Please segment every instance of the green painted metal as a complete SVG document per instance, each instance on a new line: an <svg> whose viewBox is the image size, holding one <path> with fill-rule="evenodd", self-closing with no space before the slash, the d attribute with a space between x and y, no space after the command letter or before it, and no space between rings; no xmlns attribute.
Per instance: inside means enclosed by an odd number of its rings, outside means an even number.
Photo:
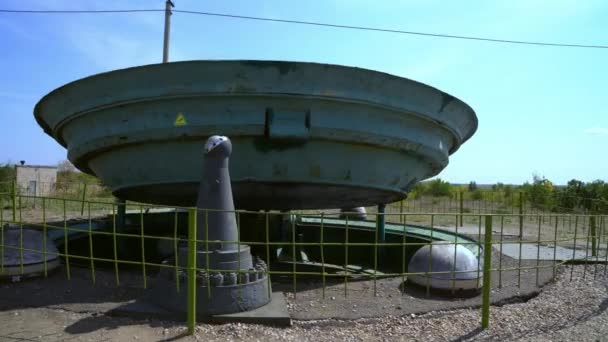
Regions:
<svg viewBox="0 0 608 342"><path fill-rule="evenodd" d="M385 210L386 206L385 204L382 204L378 205L378 215L377 219L378 241L382 243L386 242L385 219L386 221Z"/></svg>
<svg viewBox="0 0 608 342"><path fill-rule="evenodd" d="M459 221L460 227L463 227L464 208L463 199L464 194L463 191L460 191L459 194L459 214L460 212Z"/></svg>
<svg viewBox="0 0 608 342"><path fill-rule="evenodd" d="M94 285L96 283L94 259L93 242L93 229L91 213L91 209L90 202L87 203L88 223L88 230L89 250L89 254L91 273L91 278Z"/></svg>
<svg viewBox="0 0 608 342"><path fill-rule="evenodd" d="M554 231L553 252L553 278L557 277L556 276L557 270L557 264L556 262L557 258L557 254L558 244L557 246L558 238L558 224L559 218L556 214L555 219Z"/></svg>
<svg viewBox="0 0 608 342"><path fill-rule="evenodd" d="M114 263L115 275L116 285L119 286L120 284L119 274L118 269L118 257L117 236L116 223L117 217L116 212L116 208L113 204L112 207L112 217L111 215L112 223L112 231L113 253Z"/></svg>
<svg viewBox="0 0 608 342"><path fill-rule="evenodd" d="M385 230L387 234L396 234L401 236L405 232L406 237L416 238L431 241L443 241L462 245L471 251L476 256L480 255L479 243L475 240L470 238L465 235L436 228L432 229L428 227L408 224L385 223ZM342 227L348 230L353 230L360 229L374 231L377 229L377 223L374 221L362 221L337 219L325 217L322 220L321 217L305 216L298 216L298 223L304 225L315 225L320 226L322 221L325 229L329 228ZM348 244L347 239L344 243Z"/></svg>
<svg viewBox="0 0 608 342"><path fill-rule="evenodd" d="M116 199L117 209L117 215L116 219L118 227L118 231L122 232L125 230L126 220L126 200L119 198Z"/></svg>
<svg viewBox="0 0 608 342"><path fill-rule="evenodd" d="M519 208L519 237L520 239L523 238L523 213L524 209L523 207L524 203L523 196L523 192L519 192L519 202L518 200Z"/></svg>
<svg viewBox="0 0 608 342"><path fill-rule="evenodd" d="M86 183L83 184L82 199L81 212L81 216L84 215L85 203L86 199L87 185Z"/></svg>
<svg viewBox="0 0 608 342"><path fill-rule="evenodd" d="M492 245L492 216L488 214L485 218L484 249L483 281L482 294L482 312L481 325L482 329L487 329L489 326L490 302L491 278L491 267Z"/></svg>
<svg viewBox="0 0 608 342"><path fill-rule="evenodd" d="M47 252L47 245L48 235L46 219L46 199L42 197L42 206L43 234L42 232L43 238L43 262L44 276L47 277L48 275ZM2 223L0 218L0 220L0 226Z"/></svg>
<svg viewBox="0 0 608 342"><path fill-rule="evenodd" d="M140 229L141 255L142 276L144 289L148 288L147 287L147 275L146 266L145 259L146 261L145 254L145 245L144 222L144 210L143 206L140 206Z"/></svg>
<svg viewBox="0 0 608 342"><path fill-rule="evenodd" d="M428 272L432 272L432 253L433 243L429 243L429 251L428 268ZM426 277L426 296L430 298L430 283L431 277L429 277L427 272ZM434 215L431 215L431 227L433 227L434 223ZM431 228L430 233L430 238L432 242L433 240L433 231Z"/></svg>
<svg viewBox="0 0 608 342"><path fill-rule="evenodd" d="M4 210L0 210L0 272L4 274L4 264L5 246L4 235L5 237L4 230Z"/></svg>
<svg viewBox="0 0 608 342"><path fill-rule="evenodd" d="M265 212L265 231L266 253L266 261L270 261L270 240L269 221L269 217L268 212ZM269 276L267 277L268 281L267 287L268 289L268 297L270 298L272 294L271 293L271 277ZM267 270L270 275L271 270L271 266L270 262L268 262L267 266Z"/></svg>
<svg viewBox="0 0 608 342"><path fill-rule="evenodd" d="M35 118L46 132L68 149L68 158L82 171L96 175L111 187L116 196L140 202L190 206L194 204L202 167L201 149L207 137L214 134L228 135L232 140L235 149L229 166L237 208L280 209L351 207L389 203L403 198L415 183L439 173L448 164L448 157L477 130L477 119L473 110L463 102L434 88L414 81L375 71L342 66L310 63L266 61L188 61L143 66L94 75L60 87L43 98L35 107Z"/></svg>
<svg viewBox="0 0 608 342"><path fill-rule="evenodd" d="M374 247L374 265L373 276L374 296L378 295L377 294L377 282L376 282L378 266L379 262L384 258L385 250L385 246L378 246L378 243L386 243L386 226L385 222L386 218L385 214L386 204L379 204L378 209L376 221L377 221L377 228L375 236Z"/></svg>
<svg viewBox="0 0 608 342"><path fill-rule="evenodd" d="M178 293L180 292L179 259L178 246L179 248L178 237L178 213L176 210L174 213L174 219L173 242L173 248L174 268L176 288L176 292Z"/></svg>
<svg viewBox="0 0 608 342"><path fill-rule="evenodd" d="M196 303L197 281L196 277L197 263L196 251L197 249L196 243L197 235L197 209L189 209L188 214L188 258L187 265L188 263L187 272L187 326L189 334L194 334L196 322Z"/></svg>
<svg viewBox="0 0 608 342"><path fill-rule="evenodd" d="M24 270L23 249L23 221L22 212L21 208L23 207L22 204L22 200L21 202L22 197L20 195L18 204L20 209L19 212L19 221L18 223L20 232L19 237L19 248L20 270L20 274L24 275Z"/></svg>
<svg viewBox="0 0 608 342"><path fill-rule="evenodd" d="M63 216L63 229L64 249L64 253L66 269L66 275L68 280L72 279L71 278L70 265L69 257L70 257L68 245L68 229L67 218L66 205L66 201L65 198L62 202Z"/></svg>
<svg viewBox="0 0 608 342"><path fill-rule="evenodd" d="M591 249L592 255L593 257L597 257L597 253L598 247L597 248L598 243L597 239L596 222L596 217L594 216L590 216L589 219L589 225L590 227L589 232L589 236L591 240Z"/></svg>
<svg viewBox="0 0 608 342"><path fill-rule="evenodd" d="M13 190L11 191L12 197L11 195L12 203L12 222L16 222L16 204L17 206L16 200L17 196L16 185L16 180L12 180L11 189Z"/></svg>
<svg viewBox="0 0 608 342"><path fill-rule="evenodd" d="M543 221L544 216L538 215L538 231L536 244L539 246L541 245L541 239L542 241L541 232L542 224L544 223L544 219ZM538 269L540 265L540 248L537 248L536 263L536 280L535 284L538 285L539 283L539 274Z"/></svg>
<svg viewBox="0 0 608 342"><path fill-rule="evenodd" d="M322 275L322 298L325 299L326 281L325 261L324 252L325 247L324 246L324 213L321 214L320 231L320 243L319 241L320 249L321 261L322 267L321 271Z"/></svg>

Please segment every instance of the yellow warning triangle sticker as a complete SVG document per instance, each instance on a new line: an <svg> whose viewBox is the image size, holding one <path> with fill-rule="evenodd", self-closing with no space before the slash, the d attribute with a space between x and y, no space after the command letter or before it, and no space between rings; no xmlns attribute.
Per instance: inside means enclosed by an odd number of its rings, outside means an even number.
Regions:
<svg viewBox="0 0 608 342"><path fill-rule="evenodd" d="M174 126L176 127L183 126L187 125L187 122L183 114L182 113L178 113L176 118L174 122Z"/></svg>

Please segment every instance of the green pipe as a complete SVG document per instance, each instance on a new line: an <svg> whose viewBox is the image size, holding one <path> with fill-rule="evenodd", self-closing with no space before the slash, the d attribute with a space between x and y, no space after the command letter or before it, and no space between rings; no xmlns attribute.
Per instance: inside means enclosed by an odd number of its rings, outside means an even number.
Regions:
<svg viewBox="0 0 608 342"><path fill-rule="evenodd" d="M377 218L378 226L378 238L379 242L384 243L385 241L385 212L386 204L379 204L378 207L378 220Z"/></svg>
<svg viewBox="0 0 608 342"><path fill-rule="evenodd" d="M197 221L196 223L197 215L197 209L189 209L188 222L188 258L187 281L187 324L188 332L191 336L195 332L196 318L196 274L197 262L196 253ZM207 287L211 286L208 282Z"/></svg>
<svg viewBox="0 0 608 342"><path fill-rule="evenodd" d="M487 329L489 326L490 295L490 290L491 284L490 280L491 274L491 266L492 244L492 215L485 215L485 226L484 247L483 256L484 254L483 276L482 299L482 314L481 325L482 329Z"/></svg>
<svg viewBox="0 0 608 342"><path fill-rule="evenodd" d="M386 204L378 204L377 226L378 224L377 230L376 247L375 245L376 251L374 261L375 261L374 274L375 274L379 260L381 260L385 252L386 247L381 245L378 249L378 242L382 243L386 243L385 219L385 214ZM376 281L374 275L374 294L376 293L375 290Z"/></svg>
<svg viewBox="0 0 608 342"><path fill-rule="evenodd" d="M119 198L116 199L117 207L117 220L116 218L119 233L120 232L124 232L125 230L126 218L126 200Z"/></svg>

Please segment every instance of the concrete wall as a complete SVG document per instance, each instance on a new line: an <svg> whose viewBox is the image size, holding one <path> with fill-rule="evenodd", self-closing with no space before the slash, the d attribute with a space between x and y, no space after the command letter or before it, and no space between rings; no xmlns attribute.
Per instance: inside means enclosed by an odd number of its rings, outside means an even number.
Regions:
<svg viewBox="0 0 608 342"><path fill-rule="evenodd" d="M16 167L16 181L18 189L22 195L41 196L45 196L50 195L54 188L57 178L57 167L51 166L23 165L25 166L18 165Z"/></svg>

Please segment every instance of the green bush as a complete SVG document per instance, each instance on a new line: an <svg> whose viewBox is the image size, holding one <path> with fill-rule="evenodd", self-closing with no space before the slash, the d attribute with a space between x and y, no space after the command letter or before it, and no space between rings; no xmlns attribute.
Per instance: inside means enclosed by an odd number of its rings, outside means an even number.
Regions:
<svg viewBox="0 0 608 342"><path fill-rule="evenodd" d="M424 195L426 191L426 187L425 183L421 182L415 185L408 193L408 199L417 199Z"/></svg>
<svg viewBox="0 0 608 342"><path fill-rule="evenodd" d="M534 174L532 184L526 182L522 187L523 191L525 192L526 200L535 208L543 210L554 210L556 206L555 204L554 187L551 181L543 177Z"/></svg>
<svg viewBox="0 0 608 342"><path fill-rule="evenodd" d="M441 180L439 178L428 182L428 186L424 194L436 197L444 197L451 196L452 192L452 187L449 182Z"/></svg>
<svg viewBox="0 0 608 342"><path fill-rule="evenodd" d="M408 194L408 199L417 199L422 196L443 197L452 197L453 192L455 191L452 185L448 182L444 181L440 179L434 179L434 180L423 182L418 183L412 188Z"/></svg>
<svg viewBox="0 0 608 342"><path fill-rule="evenodd" d="M503 192L505 200L505 201L509 201L512 199L513 195L513 186L509 185L505 185L503 188Z"/></svg>
<svg viewBox="0 0 608 342"><path fill-rule="evenodd" d="M14 165L11 165L7 163L7 164L0 165L0 194L6 194L12 192L12 182L15 178L15 169Z"/></svg>
<svg viewBox="0 0 608 342"><path fill-rule="evenodd" d="M478 189L477 185L475 181L471 181L468 186L468 191L472 192Z"/></svg>
<svg viewBox="0 0 608 342"><path fill-rule="evenodd" d="M482 200L483 198L483 192L481 190L477 189L471 193L472 200Z"/></svg>
<svg viewBox="0 0 608 342"><path fill-rule="evenodd" d="M555 192L555 201L559 209L574 210L584 210L594 212L604 213L608 212L608 184L600 179L590 183L585 183L575 179L570 180L565 188Z"/></svg>

